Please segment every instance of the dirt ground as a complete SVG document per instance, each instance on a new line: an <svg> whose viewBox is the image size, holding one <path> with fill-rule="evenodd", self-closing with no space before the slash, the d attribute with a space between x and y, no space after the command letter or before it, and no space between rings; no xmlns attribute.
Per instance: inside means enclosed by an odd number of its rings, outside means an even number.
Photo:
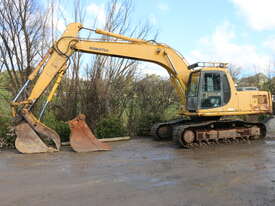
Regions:
<svg viewBox="0 0 275 206"><path fill-rule="evenodd" d="M49 205L68 206L72 205L113 206L145 206L154 205L159 206L202 205L208 206L219 205L275 205L275 140L268 140L250 144L212 146L201 149L191 150L179 149L171 142L156 142L148 138L136 138L129 141L111 143L113 150L109 152L83 153L74 153L67 146L60 153L28 155L20 154L13 150L0 152L0 206L13 205L19 206L24 205Z"/></svg>

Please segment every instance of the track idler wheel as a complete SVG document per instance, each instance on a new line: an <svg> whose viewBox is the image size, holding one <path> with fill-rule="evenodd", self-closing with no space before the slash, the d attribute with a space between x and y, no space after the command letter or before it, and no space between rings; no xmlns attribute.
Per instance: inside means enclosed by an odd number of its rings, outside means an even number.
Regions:
<svg viewBox="0 0 275 206"><path fill-rule="evenodd" d="M169 125L163 125L165 126L160 126L157 130L157 138L154 139L161 140L167 140L171 139L172 135L172 127Z"/></svg>
<svg viewBox="0 0 275 206"><path fill-rule="evenodd" d="M183 146L193 143L195 139L195 133L191 130L185 130L182 135L179 139L179 143Z"/></svg>

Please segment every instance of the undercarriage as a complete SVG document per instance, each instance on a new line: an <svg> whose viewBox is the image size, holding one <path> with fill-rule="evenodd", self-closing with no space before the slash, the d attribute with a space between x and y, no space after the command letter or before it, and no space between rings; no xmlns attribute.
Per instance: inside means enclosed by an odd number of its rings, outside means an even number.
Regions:
<svg viewBox="0 0 275 206"><path fill-rule="evenodd" d="M247 122L242 120L212 120L208 121L204 120L187 120L179 119L175 120L157 124L154 125L151 130L151 135L153 135L156 140L172 139L176 143L182 147L187 148L199 147L203 145L214 144L224 144L236 142L240 142L264 139L266 135L266 126L262 123Z"/></svg>

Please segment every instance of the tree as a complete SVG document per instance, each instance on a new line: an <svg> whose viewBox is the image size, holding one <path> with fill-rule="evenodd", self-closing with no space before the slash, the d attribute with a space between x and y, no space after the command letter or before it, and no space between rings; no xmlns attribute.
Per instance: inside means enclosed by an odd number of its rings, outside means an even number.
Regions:
<svg viewBox="0 0 275 206"><path fill-rule="evenodd" d="M228 68L231 75L235 83L236 82L239 80L241 71L241 68L235 65L230 64Z"/></svg>
<svg viewBox="0 0 275 206"><path fill-rule="evenodd" d="M95 55L89 55L90 60L85 67L86 75L84 78L83 73L79 78L80 65L80 59L73 57L72 66L73 70L66 77L62 85L62 91L60 91L59 106L55 107L60 111L55 111L59 114L57 118L66 119L73 118L77 113L82 112L86 114L87 120L91 125L95 125L95 122L109 115L114 115L121 117L129 98L131 91L138 62L133 60ZM132 1L128 0L119 1L117 0L110 0L106 7L106 17L104 29L108 31L138 38L145 38L150 33L151 29L147 24L141 24L134 26L130 16L133 6ZM111 41L116 39L104 36L100 36L100 41ZM96 23L88 23L87 20L82 20L91 26ZM69 108L65 113L62 108Z"/></svg>
<svg viewBox="0 0 275 206"><path fill-rule="evenodd" d="M128 123L128 130L136 134L141 135L148 135L152 124L166 120L165 112L172 106L178 107L178 103L179 101L176 94L175 89L169 80L163 79L159 76L155 75L148 75L141 79L136 81L134 85L133 96L126 112L129 120ZM170 119L176 116L175 112L172 116L173 117L169 116Z"/></svg>
<svg viewBox="0 0 275 206"><path fill-rule="evenodd" d="M267 71L267 79L264 83L262 87L265 90L270 91L274 96L275 92L275 80L274 73L275 75L275 70L274 68L275 64L270 64L269 66L268 64Z"/></svg>
<svg viewBox="0 0 275 206"><path fill-rule="evenodd" d="M34 64L39 56L43 56L43 50L40 49L44 47L43 43L46 31L46 15L41 8L37 1L33 0L0 0L0 8L5 8L0 10L0 50L1 70L7 71L10 80L9 85L10 90L14 95L26 80L27 76L31 73Z"/></svg>

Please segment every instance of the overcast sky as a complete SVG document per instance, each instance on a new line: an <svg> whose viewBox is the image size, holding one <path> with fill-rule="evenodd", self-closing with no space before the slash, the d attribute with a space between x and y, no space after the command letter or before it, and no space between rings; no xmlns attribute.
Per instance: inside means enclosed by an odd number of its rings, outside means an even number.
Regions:
<svg viewBox="0 0 275 206"><path fill-rule="evenodd" d="M218 61L227 62L243 67L242 71L243 75L254 74L257 72L262 72L274 62L275 56L275 0L169 0L133 0L134 10L133 16L136 22L147 21L155 28L159 30L158 41L169 45L182 53L189 63L194 63L197 61ZM105 19L105 5L108 0L84 0L80 3L84 4L87 14L87 18L92 18L97 17L98 20L97 27L101 27L104 23ZM60 6L68 21L73 21L71 10L73 4L73 0L61 0ZM146 64L142 66L145 73L146 72L165 75L166 71L156 66ZM64 22L58 22L60 30L64 30Z"/></svg>

